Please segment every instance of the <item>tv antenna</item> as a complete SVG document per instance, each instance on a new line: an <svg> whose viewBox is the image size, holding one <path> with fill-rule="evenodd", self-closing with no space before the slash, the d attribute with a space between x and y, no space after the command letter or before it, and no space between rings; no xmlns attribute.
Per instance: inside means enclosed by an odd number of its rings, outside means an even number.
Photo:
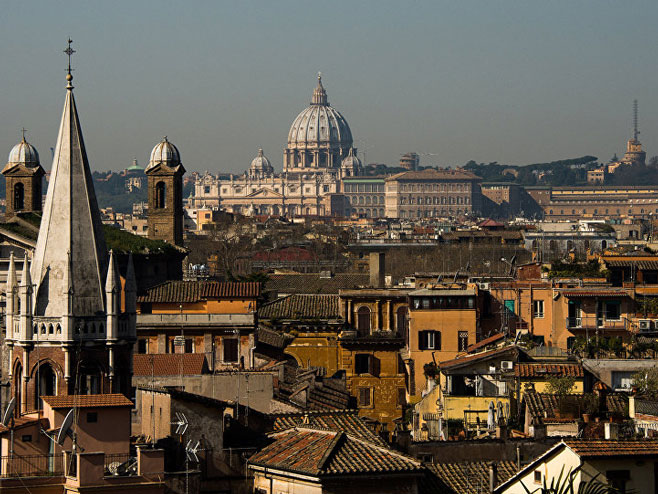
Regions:
<svg viewBox="0 0 658 494"><path fill-rule="evenodd" d="M7 406L2 418L2 425L10 429L10 458L14 457L13 456L14 434L14 415L16 404L15 397L12 397Z"/></svg>
<svg viewBox="0 0 658 494"><path fill-rule="evenodd" d="M9 427L10 424L14 417L14 413L16 404L15 396L9 402L5 411L3 415L2 422L3 427Z"/></svg>

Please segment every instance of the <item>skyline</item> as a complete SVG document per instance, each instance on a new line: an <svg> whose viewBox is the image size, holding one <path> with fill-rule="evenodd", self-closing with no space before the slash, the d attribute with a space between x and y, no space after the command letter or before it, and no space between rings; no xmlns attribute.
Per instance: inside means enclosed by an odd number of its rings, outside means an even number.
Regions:
<svg viewBox="0 0 658 494"><path fill-rule="evenodd" d="M6 7L0 52L7 70L0 75L5 92L1 99L0 156L5 156L20 139L22 126L28 129L27 139L38 148L44 167L49 171L65 81L66 56L62 53L69 35L74 41L73 73L92 170L127 168L134 157L145 167L151 150L165 134L179 147L186 170L242 173L261 147L279 172L288 131L295 116L309 104L319 70L331 104L344 115L351 128L361 159L395 165L401 154L412 151L421 153L421 165L455 166L473 161L527 164L594 154L602 161L623 153L632 132L632 101L639 99L641 140L649 157L658 154L655 146L658 117L651 91L656 76L655 55L645 38L658 7L647 1L621 6L609 1L596 6L586 1L537 7L514 2L493 6L481 1L461 5L422 3L404 9L391 2L335 3L331 9L297 2L243 4L196 2L194 10L169 2L155 10L149 2L117 4L117 8L73 2L74 18L47 2ZM29 25L32 36L19 37ZM16 49L8 40L21 39Z"/></svg>

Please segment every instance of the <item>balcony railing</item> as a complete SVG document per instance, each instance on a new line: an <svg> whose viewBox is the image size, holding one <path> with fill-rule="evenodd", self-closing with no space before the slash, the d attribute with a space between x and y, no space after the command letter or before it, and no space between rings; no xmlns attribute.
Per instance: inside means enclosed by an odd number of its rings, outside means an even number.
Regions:
<svg viewBox="0 0 658 494"><path fill-rule="evenodd" d="M64 470L63 465L63 455L14 455L12 456L0 456L0 478L27 477L50 477L63 475Z"/></svg>
<svg viewBox="0 0 658 494"><path fill-rule="evenodd" d="M599 329L606 330L628 330L630 325L628 319L624 317L617 319L606 319L605 317L589 316L581 316L577 317L566 317L566 327L569 329L590 329L595 330Z"/></svg>

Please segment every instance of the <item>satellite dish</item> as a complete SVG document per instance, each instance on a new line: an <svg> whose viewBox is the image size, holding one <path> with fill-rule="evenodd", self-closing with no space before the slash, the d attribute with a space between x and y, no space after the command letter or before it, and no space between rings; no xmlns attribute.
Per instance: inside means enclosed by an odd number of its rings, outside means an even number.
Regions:
<svg viewBox="0 0 658 494"><path fill-rule="evenodd" d="M3 426L8 427L9 424L14 415L15 408L16 404L15 398L12 398L8 404L2 419L2 424Z"/></svg>
<svg viewBox="0 0 658 494"><path fill-rule="evenodd" d="M73 423L74 415L74 410L76 409L71 409L67 414L64 419L61 426L57 436L56 441L60 446L62 446L67 436L70 437L72 436L71 427Z"/></svg>

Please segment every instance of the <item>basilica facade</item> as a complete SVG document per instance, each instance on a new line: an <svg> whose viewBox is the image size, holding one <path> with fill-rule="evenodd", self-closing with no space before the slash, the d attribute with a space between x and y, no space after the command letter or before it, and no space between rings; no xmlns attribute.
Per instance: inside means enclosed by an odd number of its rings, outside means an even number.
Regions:
<svg viewBox="0 0 658 494"><path fill-rule="evenodd" d="M309 106L299 113L291 125L283 157L283 173L277 174L261 148L246 172L242 175L223 178L207 173L196 180L194 196L190 200L190 206L197 208L217 208L236 213L295 216L349 214L349 205L341 190L341 178L360 176L364 170L353 145L353 138L349 125L343 116L330 105L320 75Z"/></svg>

